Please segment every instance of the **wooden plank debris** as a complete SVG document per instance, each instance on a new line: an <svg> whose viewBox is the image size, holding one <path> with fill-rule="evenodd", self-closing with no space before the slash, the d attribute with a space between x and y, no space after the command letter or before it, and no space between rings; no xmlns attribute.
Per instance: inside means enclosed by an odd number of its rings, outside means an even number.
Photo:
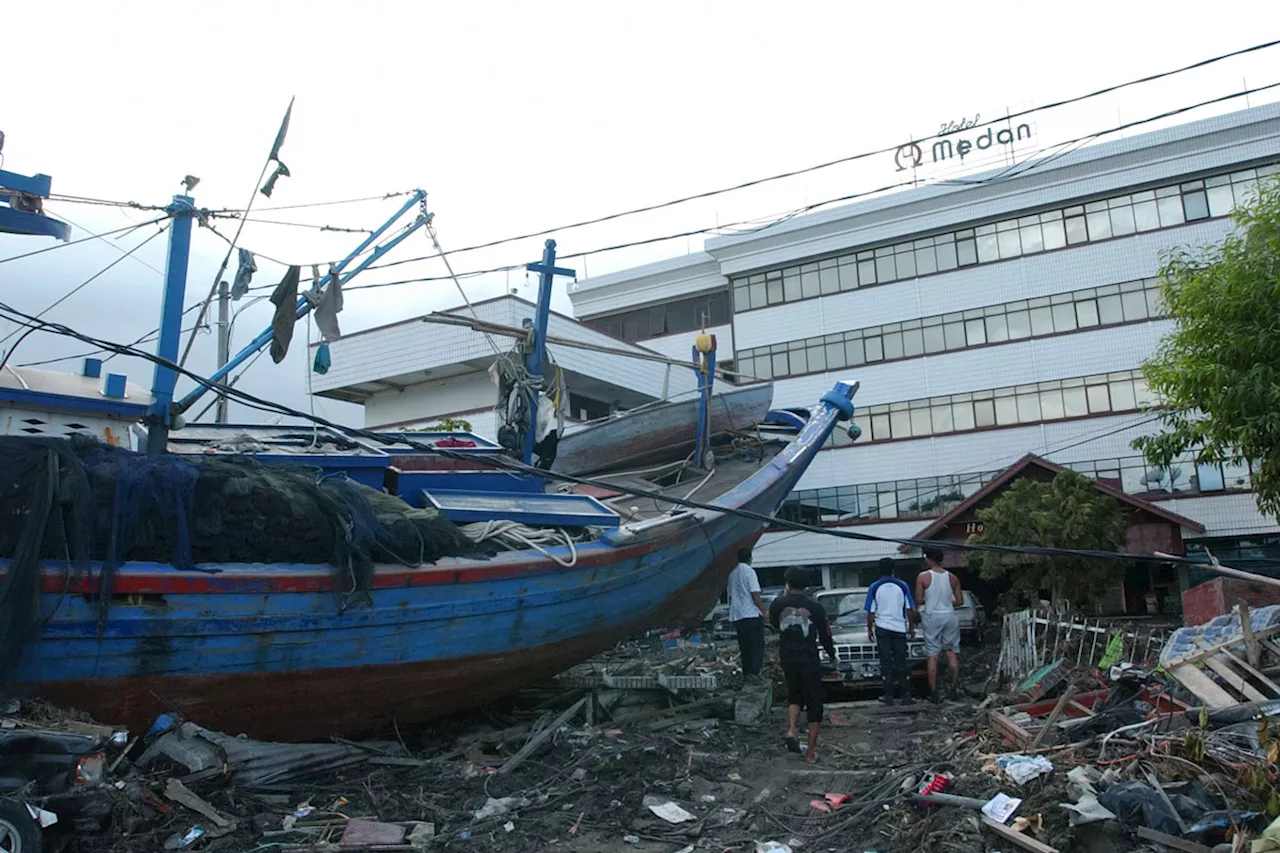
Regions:
<svg viewBox="0 0 1280 853"><path fill-rule="evenodd" d="M1222 656L1232 662L1255 678L1264 686L1271 690L1276 696L1280 696L1280 686L1275 683L1259 670L1253 666L1240 659L1229 651L1223 651Z"/></svg>
<svg viewBox="0 0 1280 853"><path fill-rule="evenodd" d="M1213 708L1222 708L1231 707L1240 703L1226 691L1193 665L1188 662L1168 669L1170 674L1208 707Z"/></svg>
<svg viewBox="0 0 1280 853"><path fill-rule="evenodd" d="M1204 663L1221 677L1228 686L1242 694L1250 701L1261 702L1267 701L1267 697L1254 687L1239 673L1231 667L1229 663L1216 656L1206 658Z"/></svg>
<svg viewBox="0 0 1280 853"><path fill-rule="evenodd" d="M1000 712L993 711L988 713L988 722L1002 735L1020 748L1025 748L1032 740L1032 734Z"/></svg>
<svg viewBox="0 0 1280 853"><path fill-rule="evenodd" d="M564 725L581 711L587 701L587 697L583 697L558 717L544 729L532 738L514 755L498 769L497 774L502 775L510 773L522 763L548 740Z"/></svg>
<svg viewBox="0 0 1280 853"><path fill-rule="evenodd" d="M216 809L189 789L181 781L171 776L167 781L164 793L167 798L178 803L210 820L218 827L222 829L227 829L234 826L234 821L223 815Z"/></svg>
<svg viewBox="0 0 1280 853"><path fill-rule="evenodd" d="M1003 824L983 815L982 824L1003 838L1033 853L1058 853L1057 849Z"/></svg>
<svg viewBox="0 0 1280 853"><path fill-rule="evenodd" d="M1076 693L1075 687L1069 685L1063 693L1046 721L1035 735L1028 748L1035 749L1041 745L1045 738L1055 725L1067 706L1073 699Z"/></svg>
<svg viewBox="0 0 1280 853"><path fill-rule="evenodd" d="M1144 826L1138 826L1135 833L1142 839L1154 842L1187 853L1212 853L1212 849L1202 844L1175 837Z"/></svg>

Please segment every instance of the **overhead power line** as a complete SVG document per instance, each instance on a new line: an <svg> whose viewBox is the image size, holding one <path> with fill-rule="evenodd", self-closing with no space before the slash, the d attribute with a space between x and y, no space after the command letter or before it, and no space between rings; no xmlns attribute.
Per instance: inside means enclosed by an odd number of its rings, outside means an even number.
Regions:
<svg viewBox="0 0 1280 853"><path fill-rule="evenodd" d="M559 255L564 260L583 257L695 236L719 233L738 228L734 235L761 233L784 222L825 207L854 201L894 190L916 186L916 180L904 180L872 189L850 193L809 204L763 222L761 216L731 223L692 229ZM1061 159L1083 143L1183 114L1198 109L1280 87L1280 81L1250 88L1175 108L1154 115L1095 131L1055 145L1059 150L1039 158L1030 159L991 176L970 181L951 179L939 183L957 185L985 185L1009 181ZM390 281L356 284L344 287L344 292L382 288L410 284L470 278L484 275L525 269L525 264L517 263L482 269L459 272L455 275L425 276ZM370 266L369 270L382 269L410 261L440 258L466 250L451 250L443 253ZM522 239L518 237L495 241L487 245L495 245Z"/></svg>
<svg viewBox="0 0 1280 853"><path fill-rule="evenodd" d="M0 264L23 259L105 237L126 232L168 219L167 215L149 220L145 222L133 224L109 231L91 234L81 238L64 243L58 243L54 245L22 254L0 259Z"/></svg>
<svg viewBox="0 0 1280 853"><path fill-rule="evenodd" d="M870 150L805 167L681 197L664 202L634 208L594 218L451 250L447 254L457 254L489 248L511 242L539 237L671 207L818 171L832 167L897 151L903 143ZM1112 85L1080 95L1062 99L1037 107L1030 108L974 125L974 129L1000 124L1030 115L1077 103L1134 86L1165 78L1211 65L1222 61L1280 45L1280 38L1227 53L1221 54L1187 65ZM440 257L439 253L380 264L371 269L385 268ZM939 133L912 140L919 145L939 137Z"/></svg>

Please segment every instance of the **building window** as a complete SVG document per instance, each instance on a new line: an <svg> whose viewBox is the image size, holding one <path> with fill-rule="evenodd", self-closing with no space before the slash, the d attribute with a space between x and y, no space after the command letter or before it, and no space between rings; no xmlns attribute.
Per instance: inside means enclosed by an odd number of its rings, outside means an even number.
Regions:
<svg viewBox="0 0 1280 853"><path fill-rule="evenodd" d="M1001 470L839 486L815 490L799 490L792 492L779 510L779 518L812 524L858 519L891 519L934 518L944 515L998 476ZM1223 465L1197 466L1190 455L1185 455L1167 469L1152 469L1140 454L1123 457L1066 463L1062 466L1122 490L1128 494L1149 499L1171 496L1187 496L1219 492L1224 489ZM1245 464L1243 478L1225 488L1249 489L1248 468Z"/></svg>
<svg viewBox="0 0 1280 853"><path fill-rule="evenodd" d="M859 419L870 426L869 435L864 431L862 444L940 435L993 426L1006 427L1068 419L1098 414L1131 412L1153 406L1156 401L1148 389L1140 371L1132 370L1079 378L1048 381L1033 384L864 407L859 410ZM836 430L828 440L828 446L848 446L853 443L844 430Z"/></svg>
<svg viewBox="0 0 1280 853"><path fill-rule="evenodd" d="M619 313L595 317L583 322L592 329L625 341L632 342L666 335L700 330L705 326L725 325L730 322L729 292L724 290Z"/></svg>
<svg viewBox="0 0 1280 853"><path fill-rule="evenodd" d="M1215 218L1227 216L1253 192L1259 180L1280 171L1280 163L1207 178L995 222L810 263L740 277L732 280L734 310L739 313L778 304L1018 257ZM783 286L794 278L795 287Z"/></svg>
<svg viewBox="0 0 1280 853"><path fill-rule="evenodd" d="M774 379L811 372L838 370L875 362L895 360L985 345L1157 318L1164 315L1157 279L1152 278L948 314L738 351L736 355L743 378Z"/></svg>

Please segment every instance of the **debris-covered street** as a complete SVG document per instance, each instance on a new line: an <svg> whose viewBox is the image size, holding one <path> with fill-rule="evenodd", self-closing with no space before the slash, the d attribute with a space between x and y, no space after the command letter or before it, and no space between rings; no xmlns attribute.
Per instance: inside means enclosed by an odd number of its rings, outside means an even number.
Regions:
<svg viewBox="0 0 1280 853"><path fill-rule="evenodd" d="M99 737L106 746L106 779L114 817L106 834L78 834L66 839L73 850L341 851L490 850L531 851L874 851L894 853L1025 849L1030 851L1237 850L1274 815L1273 763L1280 744L1264 721L1276 704L1239 703L1229 709L1200 713L1193 689L1149 670L1160 662L1231 650L1239 632L1215 623L1197 633L1215 638L1190 653L1182 631L1160 646L1165 628L1071 621L1029 611L1005 617L1005 635L964 649L964 694L945 702L887 706L869 692L830 695L816 764L786 749L776 654L771 643L764 678L743 680L735 641L691 632L653 632L499 704L374 739L302 744L265 743L199 728L199 722L164 716L147 732L124 733L37 702L11 706L2 726L13 732L52 730ZM1012 649L1026 647L1026 623L1038 626L1031 650L1057 650L1052 660L1015 682L1005 678ZM1254 632L1251 644L1272 653L1266 627ZM1255 627L1280 608L1262 608L1251 617Z"/></svg>

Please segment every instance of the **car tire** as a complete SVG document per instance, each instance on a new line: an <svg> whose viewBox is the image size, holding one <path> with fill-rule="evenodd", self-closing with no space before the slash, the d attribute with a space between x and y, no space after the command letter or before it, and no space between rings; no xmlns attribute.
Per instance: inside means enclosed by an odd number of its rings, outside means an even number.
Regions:
<svg viewBox="0 0 1280 853"><path fill-rule="evenodd" d="M24 804L10 800L0 800L0 853L41 853L43 845L43 836L40 826L32 817Z"/></svg>

